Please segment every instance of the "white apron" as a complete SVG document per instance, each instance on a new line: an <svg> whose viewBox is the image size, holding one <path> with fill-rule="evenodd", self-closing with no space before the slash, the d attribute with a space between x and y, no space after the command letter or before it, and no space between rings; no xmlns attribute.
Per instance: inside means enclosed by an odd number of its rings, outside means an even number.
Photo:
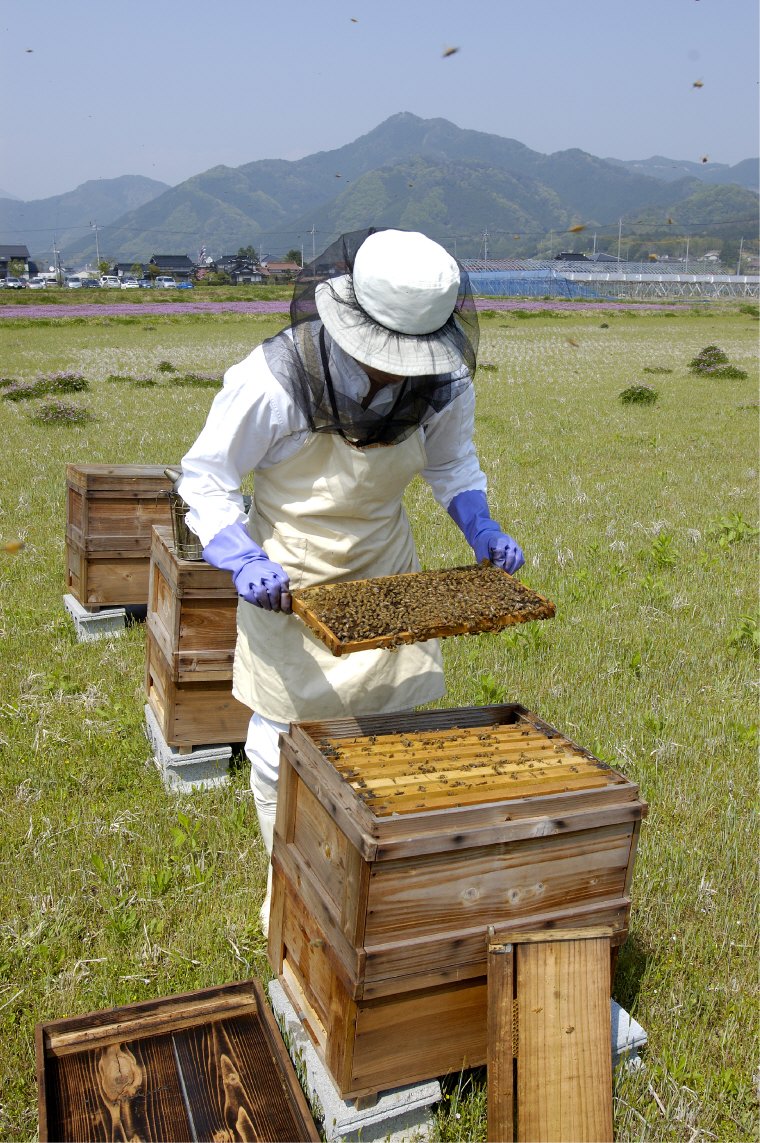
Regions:
<svg viewBox="0 0 760 1143"><path fill-rule="evenodd" d="M314 434L294 456L256 474L248 527L251 538L288 572L292 589L319 584L420 570L402 497L409 481L426 466L421 429L398 445L357 449L333 433ZM263 717L279 721L314 720L408 709L440 697L444 692L442 661L437 641L366 651L335 657L296 616L270 612L240 600L237 614L238 632L233 673L233 694Z"/></svg>

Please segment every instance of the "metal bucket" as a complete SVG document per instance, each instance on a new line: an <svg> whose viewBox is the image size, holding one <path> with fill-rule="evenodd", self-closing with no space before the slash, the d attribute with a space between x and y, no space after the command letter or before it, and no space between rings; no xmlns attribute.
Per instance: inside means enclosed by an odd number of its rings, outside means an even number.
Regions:
<svg viewBox="0 0 760 1143"><path fill-rule="evenodd" d="M199 561L203 559L202 552L203 546L200 540L189 528L186 521L186 516L189 510L189 505L175 489L181 474L172 469L165 469L166 475L175 482L174 487L165 493L169 500L172 526L174 550L179 559L191 561Z"/></svg>

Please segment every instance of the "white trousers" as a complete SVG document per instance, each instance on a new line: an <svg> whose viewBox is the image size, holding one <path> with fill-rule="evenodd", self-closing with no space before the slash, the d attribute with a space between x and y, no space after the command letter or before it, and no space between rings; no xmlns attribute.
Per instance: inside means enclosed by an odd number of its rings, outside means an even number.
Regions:
<svg viewBox="0 0 760 1143"><path fill-rule="evenodd" d="M274 828L276 815L279 761L279 735L289 730L289 724L267 719L255 713L250 720L245 746L245 753L251 763L251 773L250 782L256 808L261 836L270 859L272 853ZM271 898L272 874L271 863L268 871L266 895L260 911L260 920L263 933L267 936Z"/></svg>

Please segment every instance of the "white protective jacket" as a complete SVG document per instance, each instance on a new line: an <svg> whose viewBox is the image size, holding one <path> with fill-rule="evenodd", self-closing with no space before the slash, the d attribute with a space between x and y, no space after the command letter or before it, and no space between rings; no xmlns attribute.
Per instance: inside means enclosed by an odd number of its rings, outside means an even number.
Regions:
<svg viewBox="0 0 760 1143"><path fill-rule="evenodd" d="M254 500L247 523L252 539L289 573L292 589L323 582L402 573L420 568L402 501L404 490L415 475L420 472L444 509L459 492L487 486L473 445L474 393L471 386L400 444L357 449L335 433L310 433L300 410L271 371L260 346L228 372L200 436L182 460L183 478L179 490L190 506L187 522L205 544L225 526L246 520L240 488L245 475L254 472ZM297 617L264 611L241 600L238 609L238 636L233 677L234 696L264 717L284 722L409 709L443 694L440 651L435 641L335 658ZM330 348L330 372L334 383L360 401L370 387L365 372L333 343ZM376 394L373 404L378 408L394 399L390 386Z"/></svg>

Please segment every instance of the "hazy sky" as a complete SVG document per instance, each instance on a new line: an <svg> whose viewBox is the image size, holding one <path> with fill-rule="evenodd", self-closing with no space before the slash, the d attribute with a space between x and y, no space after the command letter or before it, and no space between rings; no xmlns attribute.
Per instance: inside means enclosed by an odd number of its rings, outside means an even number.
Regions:
<svg viewBox="0 0 760 1143"><path fill-rule="evenodd" d="M659 154L674 158L732 163L758 154L758 0L407 0L2 0L0 7L0 73L5 79L0 126L0 188L27 201L69 191L86 180L139 173L173 185L218 164L236 166L261 158L293 159L346 145L400 110L515 139L542 153L577 147L598 156L634 159Z"/></svg>

